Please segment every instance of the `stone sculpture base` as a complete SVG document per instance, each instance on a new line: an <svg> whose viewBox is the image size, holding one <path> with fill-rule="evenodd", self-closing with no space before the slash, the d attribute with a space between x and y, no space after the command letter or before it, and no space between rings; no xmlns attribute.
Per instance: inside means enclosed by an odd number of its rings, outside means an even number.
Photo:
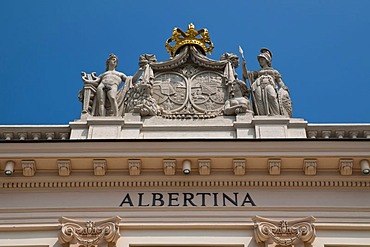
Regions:
<svg viewBox="0 0 370 247"><path fill-rule="evenodd" d="M282 117L282 116L273 117L269 116L253 116L252 113L245 113L234 116L220 116L215 118L205 119L166 119L159 116L151 116L143 117L136 113L126 113L124 117L90 117L70 123L71 131L70 139L185 139L240 139L295 138L306 138L306 130L307 122L303 119Z"/></svg>

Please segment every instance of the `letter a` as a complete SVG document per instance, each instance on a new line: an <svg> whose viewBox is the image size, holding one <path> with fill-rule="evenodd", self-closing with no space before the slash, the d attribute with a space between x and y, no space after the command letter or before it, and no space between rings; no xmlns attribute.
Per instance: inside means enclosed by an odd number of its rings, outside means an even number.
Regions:
<svg viewBox="0 0 370 247"><path fill-rule="evenodd" d="M120 205L121 208L123 205L123 204L127 204L125 203L130 204L128 205L132 207L134 206L131 199L129 194L127 193L123 200L122 201Z"/></svg>
<svg viewBox="0 0 370 247"><path fill-rule="evenodd" d="M250 196L249 193L247 193L241 206L245 206L246 202L247 203L251 204L251 206L256 206L256 205Z"/></svg>

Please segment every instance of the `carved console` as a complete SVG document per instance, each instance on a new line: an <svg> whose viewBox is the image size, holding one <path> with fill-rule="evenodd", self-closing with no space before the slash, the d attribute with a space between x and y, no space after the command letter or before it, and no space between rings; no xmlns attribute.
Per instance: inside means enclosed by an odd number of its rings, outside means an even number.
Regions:
<svg viewBox="0 0 370 247"><path fill-rule="evenodd" d="M291 220L290 221L284 220L273 220L256 216L253 218L254 226L254 236L257 243L264 243L266 247L273 246L283 246L306 247L310 247L315 239L316 235L314 226L315 218L311 216L303 219Z"/></svg>
<svg viewBox="0 0 370 247"><path fill-rule="evenodd" d="M128 162L129 172L130 176L137 176L141 174L141 160L139 159L132 159L128 160Z"/></svg>
<svg viewBox="0 0 370 247"><path fill-rule="evenodd" d="M166 159L168 160L163 160L163 164L164 174L168 176L170 176L175 175L176 171L176 163L177 163L176 159Z"/></svg>
<svg viewBox="0 0 370 247"><path fill-rule="evenodd" d="M233 160L233 165L234 175L240 176L245 175L246 165L246 161L245 159L235 160L237 159Z"/></svg>
<svg viewBox="0 0 370 247"><path fill-rule="evenodd" d="M61 230L58 237L59 242L64 246L68 247L72 244L76 244L79 246L89 247L96 246L101 243L105 241L108 247L112 247L116 246L116 241L120 238L119 227L118 225L121 220L122 219L117 216L106 220L93 222L94 221L81 221L70 219L62 217L58 220L61 224Z"/></svg>
<svg viewBox="0 0 370 247"><path fill-rule="evenodd" d="M280 175L281 167L281 160L279 159L270 159L272 160L268 160L268 170L270 175Z"/></svg>

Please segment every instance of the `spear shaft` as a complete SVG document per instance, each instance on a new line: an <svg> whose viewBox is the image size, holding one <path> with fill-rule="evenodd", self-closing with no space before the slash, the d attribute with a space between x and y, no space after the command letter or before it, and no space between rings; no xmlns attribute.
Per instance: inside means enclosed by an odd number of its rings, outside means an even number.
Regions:
<svg viewBox="0 0 370 247"><path fill-rule="evenodd" d="M247 67L246 65L246 61L245 59L243 50L241 46L239 44L239 52L241 55L242 59L244 63L244 66L242 67L243 71L243 74L246 73L247 77L246 79L248 79L249 83L249 87L251 91L251 97L252 105L254 106L255 112L258 116L258 109L255 104L254 99L254 97L252 87L252 80L251 73L248 73ZM247 85L248 87L248 83L246 81Z"/></svg>

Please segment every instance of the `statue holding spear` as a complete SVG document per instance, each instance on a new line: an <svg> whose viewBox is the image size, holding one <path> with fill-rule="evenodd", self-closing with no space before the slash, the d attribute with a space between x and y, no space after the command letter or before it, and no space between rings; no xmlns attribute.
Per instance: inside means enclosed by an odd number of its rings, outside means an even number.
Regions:
<svg viewBox="0 0 370 247"><path fill-rule="evenodd" d="M246 62L242 49L239 45L239 51L242 57L243 62L242 63L243 77L244 81L248 80L250 84L252 100L255 115L261 115L274 116L281 115L291 117L292 115L292 105L289 91L282 80L281 74L271 66L272 56L272 52L266 48L261 48L261 52L257 57L259 63L262 68L258 71L247 71Z"/></svg>

